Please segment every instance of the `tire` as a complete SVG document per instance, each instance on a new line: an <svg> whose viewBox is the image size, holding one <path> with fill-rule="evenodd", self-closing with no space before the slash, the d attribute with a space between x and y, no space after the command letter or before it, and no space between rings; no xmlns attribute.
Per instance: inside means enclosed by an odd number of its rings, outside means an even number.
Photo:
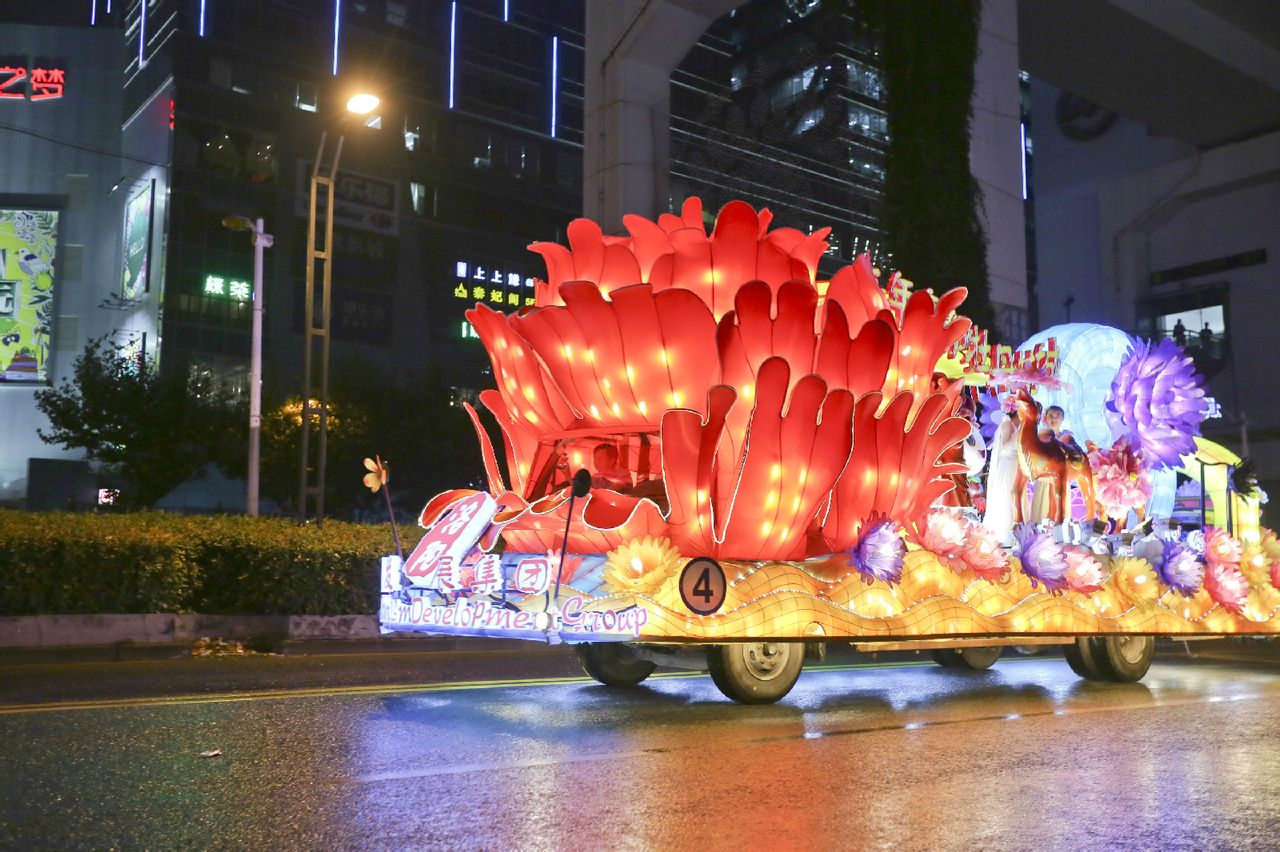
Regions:
<svg viewBox="0 0 1280 852"><path fill-rule="evenodd" d="M930 654L936 664L943 668L954 669L960 668L961 664L956 649L948 648L936 648L930 650Z"/></svg>
<svg viewBox="0 0 1280 852"><path fill-rule="evenodd" d="M1128 683L1135 682L1144 677L1149 669L1154 655L1155 645L1154 637L1148 635L1103 636L1099 640L1103 645L1111 680Z"/></svg>
<svg viewBox="0 0 1280 852"><path fill-rule="evenodd" d="M1064 646L1063 650L1065 658L1073 672L1085 680L1100 681L1108 679L1100 666L1098 659L1099 655L1092 637L1079 637L1073 644Z"/></svg>
<svg viewBox="0 0 1280 852"><path fill-rule="evenodd" d="M708 647L707 653L708 666L712 680L726 697L744 704L766 704L778 701L792 689L803 667L804 642L767 642L763 643L732 643Z"/></svg>
<svg viewBox="0 0 1280 852"><path fill-rule="evenodd" d="M581 666L587 675L604 685L614 687L633 687L645 680L657 668L653 662L638 657L622 643L607 642L603 643L584 643L574 646Z"/></svg>
<svg viewBox="0 0 1280 852"><path fill-rule="evenodd" d="M989 669L1001 655L1003 648L999 646L982 647L944 648L934 649L930 652L937 664L945 668L974 671L981 671Z"/></svg>
<svg viewBox="0 0 1280 852"><path fill-rule="evenodd" d="M1149 669L1156 645L1152 636L1123 636L1079 637L1075 644L1066 646L1063 650L1069 665L1076 674L1088 680L1106 682L1134 682L1141 679Z"/></svg>

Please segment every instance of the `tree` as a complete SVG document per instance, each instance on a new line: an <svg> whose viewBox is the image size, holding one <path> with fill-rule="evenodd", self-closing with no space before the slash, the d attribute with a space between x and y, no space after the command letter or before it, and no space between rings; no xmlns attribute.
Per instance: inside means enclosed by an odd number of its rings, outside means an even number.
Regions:
<svg viewBox="0 0 1280 852"><path fill-rule="evenodd" d="M862 5L883 36L882 62L887 86L887 111L892 135L887 156L882 223L893 258L892 267L900 269L912 280L939 292L961 285L970 290L962 312L980 326L991 329L994 321L986 259L986 239L980 217L980 192L970 170L970 126L981 7L980 0L955 0L943 3L918 4L887 0L865 0Z"/></svg>
<svg viewBox="0 0 1280 852"><path fill-rule="evenodd" d="M482 487L483 477L476 437L463 408L451 404L449 388L440 379L433 364L396 380L384 366L360 356L350 354L334 361L331 372L327 432L325 514L330 517L381 515L385 512L381 498L373 498L361 484L364 458L379 454L388 464L391 474L390 486L398 513L416 514L430 497L449 488ZM300 457L301 400L295 395L266 408L263 421L262 491L284 507L296 507ZM317 440L318 415L313 415L311 441Z"/></svg>
<svg viewBox="0 0 1280 852"><path fill-rule="evenodd" d="M148 506L212 462L229 472L242 470L244 425L247 418L229 395L206 377L159 371L155 362L127 357L103 338L90 342L75 362L72 378L36 394L37 405L52 427L37 432L43 442L85 451L87 457L122 475L128 481L120 500L130 506Z"/></svg>

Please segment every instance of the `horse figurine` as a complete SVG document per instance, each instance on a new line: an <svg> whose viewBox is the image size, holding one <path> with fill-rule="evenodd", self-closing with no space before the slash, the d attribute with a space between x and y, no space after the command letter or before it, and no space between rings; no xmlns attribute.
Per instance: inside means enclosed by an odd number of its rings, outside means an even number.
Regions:
<svg viewBox="0 0 1280 852"><path fill-rule="evenodd" d="M1023 502L1027 485L1041 479L1050 479L1050 518L1060 525L1065 520L1070 493L1070 482L1075 481L1083 496L1087 520L1093 520L1095 511L1094 482L1088 457L1077 447L1054 438L1043 440L1039 437L1040 411L1028 391L1024 388L1017 391L1016 402L1019 414L1018 453L1018 468L1014 485L1014 520L1019 523L1025 520Z"/></svg>

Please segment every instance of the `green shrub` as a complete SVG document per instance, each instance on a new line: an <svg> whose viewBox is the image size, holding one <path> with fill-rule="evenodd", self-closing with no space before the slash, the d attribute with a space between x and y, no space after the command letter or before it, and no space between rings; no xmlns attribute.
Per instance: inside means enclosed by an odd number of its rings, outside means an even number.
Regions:
<svg viewBox="0 0 1280 852"><path fill-rule="evenodd" d="M0 615L133 612L197 612L215 614L353 614L373 612L376 607L378 558L394 549L389 525L363 525L329 521L322 526L296 524L285 519L238 516L183 516L154 513L96 515L59 513L34 513L0 510ZM402 529L406 550L423 534L421 528Z"/></svg>

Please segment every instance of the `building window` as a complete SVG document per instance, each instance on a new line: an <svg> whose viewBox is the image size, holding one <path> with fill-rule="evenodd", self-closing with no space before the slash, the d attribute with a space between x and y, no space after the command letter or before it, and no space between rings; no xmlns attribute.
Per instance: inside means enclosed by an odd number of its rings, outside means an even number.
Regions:
<svg viewBox="0 0 1280 852"><path fill-rule="evenodd" d="M414 116L407 114L404 119L404 146L407 151L414 151L419 150L421 143L421 122Z"/></svg>
<svg viewBox="0 0 1280 852"><path fill-rule="evenodd" d="M805 113L800 119L794 131L794 135L800 135L817 126L825 116L825 108L820 106Z"/></svg>
<svg viewBox="0 0 1280 852"><path fill-rule="evenodd" d="M1168 337L1198 360L1197 365L1203 369L1206 362L1222 362L1228 357L1227 296L1230 285L1221 282L1187 292L1151 298L1141 310L1139 331L1151 337Z"/></svg>
<svg viewBox="0 0 1280 852"><path fill-rule="evenodd" d="M808 90L813 83L817 71L817 67L811 67L776 84L767 94L769 108L776 111L786 108L801 95Z"/></svg>
<svg viewBox="0 0 1280 852"><path fill-rule="evenodd" d="M424 216L436 216L436 189L417 182L409 182L412 208L417 215Z"/></svg>
<svg viewBox="0 0 1280 852"><path fill-rule="evenodd" d="M302 82L298 82L296 90L294 106L298 109L314 113L317 111L317 91L315 86L309 83Z"/></svg>

